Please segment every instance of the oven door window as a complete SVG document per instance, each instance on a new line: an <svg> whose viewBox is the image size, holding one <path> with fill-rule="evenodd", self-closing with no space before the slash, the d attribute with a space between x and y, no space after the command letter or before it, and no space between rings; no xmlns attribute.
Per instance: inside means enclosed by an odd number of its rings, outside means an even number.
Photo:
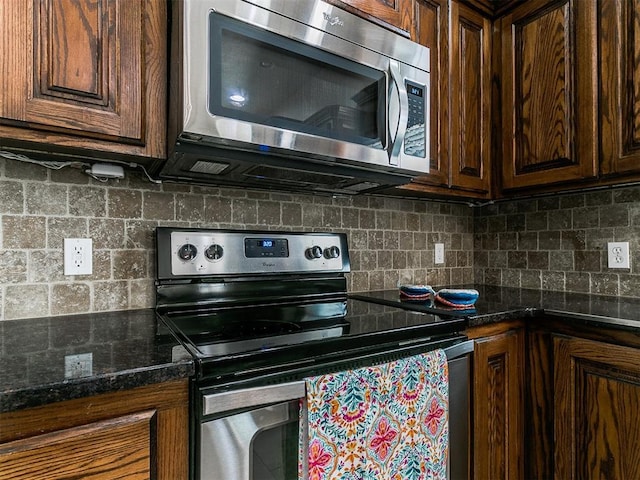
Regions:
<svg viewBox="0 0 640 480"><path fill-rule="evenodd" d="M214 115L304 133L381 149L386 148L386 76L384 72L305 44L212 12L210 16L210 57L209 112Z"/></svg>
<svg viewBox="0 0 640 480"><path fill-rule="evenodd" d="M239 480L290 480L298 477L299 422L299 402L296 400L268 406L215 419L204 422L201 427L200 472L200 480L234 479Z"/></svg>

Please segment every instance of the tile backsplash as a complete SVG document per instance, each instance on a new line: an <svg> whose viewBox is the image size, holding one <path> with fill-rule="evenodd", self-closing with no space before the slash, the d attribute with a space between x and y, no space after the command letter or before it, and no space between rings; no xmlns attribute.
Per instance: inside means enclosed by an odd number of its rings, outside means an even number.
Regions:
<svg viewBox="0 0 640 480"><path fill-rule="evenodd" d="M316 196L181 185L151 183L140 173L127 170L125 179L100 183L74 168L50 170L39 165L0 159L0 319L8 319L152 307L154 303L154 229L157 225L224 228L315 231L323 230L347 232L351 256L350 291L396 288L399 283L461 284L473 281L474 218L472 209L465 205L369 196L345 197ZM63 271L63 238L93 238L93 274L88 276L64 276ZM445 266L434 265L434 243L445 243Z"/></svg>
<svg viewBox="0 0 640 480"><path fill-rule="evenodd" d="M344 197L317 196L183 185L150 183L140 172L127 171L125 180L95 181L76 168L49 170L44 167L0 158L0 320L55 315L153 307L154 303L154 228L159 225L220 228L346 232L349 241L352 269L348 279L350 292L396 288L399 283L426 283L438 286L472 283L640 297L640 186L501 202L474 209L462 204L368 196ZM64 276L63 271L63 238L93 238L93 274L88 276ZM615 270L607 268L606 245L608 241L629 241L631 253L631 269ZM445 266L434 265L434 243L445 243Z"/></svg>
<svg viewBox="0 0 640 480"><path fill-rule="evenodd" d="M640 297L640 186L512 201L486 206L474 211L474 253L475 281L484 284L623 296ZM631 255L631 269L608 269L607 243L612 241L629 242Z"/></svg>

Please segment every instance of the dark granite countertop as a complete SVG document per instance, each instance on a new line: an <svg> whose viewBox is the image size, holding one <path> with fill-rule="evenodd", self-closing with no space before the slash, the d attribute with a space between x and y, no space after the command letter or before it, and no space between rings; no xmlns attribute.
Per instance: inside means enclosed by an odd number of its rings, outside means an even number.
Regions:
<svg viewBox="0 0 640 480"><path fill-rule="evenodd" d="M194 374L194 366L192 358L173 336L165 329L159 328L154 311L150 309L67 316L0 321L0 412L4 412L87 396L189 377ZM71 367L65 367L65 357L80 354L91 354L91 373L85 376L75 368L73 376Z"/></svg>
<svg viewBox="0 0 640 480"><path fill-rule="evenodd" d="M193 361L188 353L170 333L158 323L154 310L139 310L19 320L0 321L0 412L4 412L155 383L190 377L196 371ZM456 288L475 288L481 293L474 310L467 313L471 327L515 319L536 318L542 315L589 324L598 324L620 328L637 330L640 326L640 299L489 286L474 286L464 285ZM65 376L65 356L91 353L91 374L84 376ZM391 304L400 302L397 289L355 294L384 300ZM413 307L419 309L421 304L412 302Z"/></svg>
<svg viewBox="0 0 640 480"><path fill-rule="evenodd" d="M608 325L618 328L633 329L640 329L640 299L635 298L606 296L576 293L550 291L481 285L462 285L448 288L472 288L478 290L480 295L473 310L461 312L469 317L469 326L474 327L508 320L519 319L544 315L586 323ZM415 309L420 309L421 302L402 302L396 289L355 294L359 296L373 297L391 304L396 303L410 303ZM432 305L428 302L423 302L424 307L428 308ZM438 308L447 308L436 304Z"/></svg>

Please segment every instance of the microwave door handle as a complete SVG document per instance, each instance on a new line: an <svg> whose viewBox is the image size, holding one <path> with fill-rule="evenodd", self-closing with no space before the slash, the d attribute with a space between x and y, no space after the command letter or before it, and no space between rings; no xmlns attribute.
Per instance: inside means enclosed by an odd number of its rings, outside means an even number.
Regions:
<svg viewBox="0 0 640 480"><path fill-rule="evenodd" d="M399 117L395 137L391 143L389 151L389 161L390 165L398 166L402 146L406 132L408 116L408 97L405 85L401 77L398 62L394 60L390 60L389 69L390 74L398 94L399 104ZM389 123L390 128L392 122L390 118ZM390 129L389 134L393 135Z"/></svg>

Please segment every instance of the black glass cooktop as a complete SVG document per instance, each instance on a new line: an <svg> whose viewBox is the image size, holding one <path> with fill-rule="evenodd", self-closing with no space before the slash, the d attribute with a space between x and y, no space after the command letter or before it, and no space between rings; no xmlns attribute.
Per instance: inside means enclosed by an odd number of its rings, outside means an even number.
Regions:
<svg viewBox="0 0 640 480"><path fill-rule="evenodd" d="M333 301L278 305L262 305L249 307L218 309L207 311L173 311L160 316L198 361L203 375L228 373L234 370L276 366L292 362L297 364L312 363L320 359L380 349L392 349L396 346L451 336L463 330L466 325L466 319L405 310L400 308L354 299L342 299ZM212 370L211 365L216 365L217 370Z"/></svg>

